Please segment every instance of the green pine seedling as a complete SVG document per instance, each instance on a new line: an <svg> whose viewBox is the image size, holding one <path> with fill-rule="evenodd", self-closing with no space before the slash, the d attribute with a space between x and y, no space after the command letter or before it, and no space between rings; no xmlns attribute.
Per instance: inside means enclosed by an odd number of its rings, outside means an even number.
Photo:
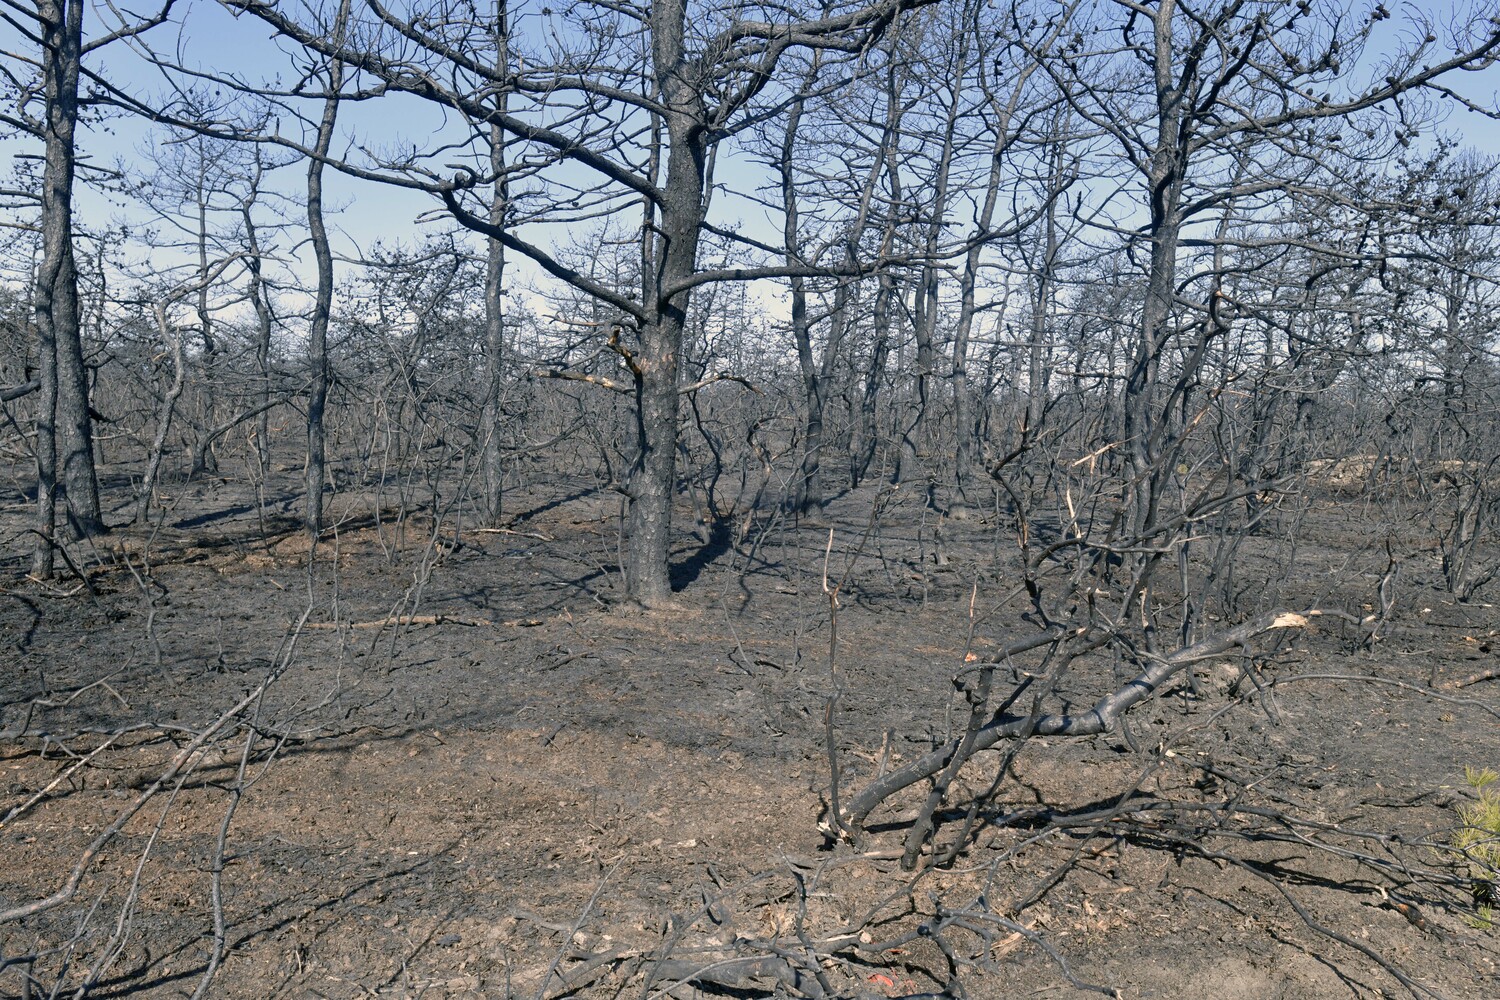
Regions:
<svg viewBox="0 0 1500 1000"><path fill-rule="evenodd" d="M1457 812L1462 825L1454 840L1454 847L1468 857L1472 879L1476 914L1472 924L1483 929L1494 928L1497 909L1500 904L1500 822L1500 791L1494 786L1500 775L1487 768L1465 767L1466 782L1478 793L1475 801L1459 806Z"/></svg>

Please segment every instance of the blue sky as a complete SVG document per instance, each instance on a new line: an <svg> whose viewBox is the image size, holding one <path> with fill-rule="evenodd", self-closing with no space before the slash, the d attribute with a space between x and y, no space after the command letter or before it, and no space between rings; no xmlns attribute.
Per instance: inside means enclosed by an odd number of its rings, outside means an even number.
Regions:
<svg viewBox="0 0 1500 1000"><path fill-rule="evenodd" d="M252 17L235 18L209 0L200 0L176 7L175 24L163 25L148 36L145 43L167 58L208 73L239 76L251 82L276 74L285 82L294 72L295 52L272 38L270 29ZM425 232L452 228L448 219L431 219L438 206L431 196L339 176L330 170L326 183L341 252L358 256L379 240L411 242ZM382 100L341 110L341 134L376 143L398 139L425 147L441 143L461 134L431 106L411 99ZM92 129L81 138L81 148L96 164L109 165L118 160L138 166L144 159L142 151L171 138L139 120L113 121L107 129ZM149 65L132 43L116 44L95 57L92 64L109 78L152 101L170 88L167 76ZM1455 111L1445 126L1465 143L1488 153L1500 153L1500 129L1495 122L1468 111ZM138 208L87 190L80 192L79 205L85 222L97 226L116 216L139 226L145 220ZM1430 13L1439 24L1470 4L1416 4L1390 2L1395 17L1382 25L1389 41L1398 41L1406 29L1403 14L1414 10ZM775 225L765 211L742 201L720 198L717 206L764 237L773 237ZM1492 70L1454 81L1465 95L1478 103L1496 105L1500 71ZM294 199L305 182L301 164L285 170L278 184ZM720 179L753 186L759 179L746 166L726 164ZM9 27L0 26L0 47L10 52L25 49ZM92 35L114 18L107 8L96 7L89 29Z"/></svg>

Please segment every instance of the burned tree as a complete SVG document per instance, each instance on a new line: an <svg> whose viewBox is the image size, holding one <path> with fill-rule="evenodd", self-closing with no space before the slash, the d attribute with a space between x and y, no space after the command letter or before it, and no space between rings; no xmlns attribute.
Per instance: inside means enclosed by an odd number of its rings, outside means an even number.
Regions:
<svg viewBox="0 0 1500 1000"><path fill-rule="evenodd" d="M668 559L675 480L683 329L693 289L712 282L824 273L810 264L763 264L703 269L697 255L704 232L726 232L708 218L716 151L787 100L790 92L777 73L784 56L795 49L859 55L914 2L892 0L791 16L779 7L756 18L744 9L673 3L517 12L508 8L482 15L463 7L440 7L403 17L377 6L352 21L348 39L331 38L314 20L300 21L271 4L233 0L225 6L261 19L294 43L346 65L387 92L400 91L463 117L473 151L455 177L416 154L404 162L352 162L322 153L318 156L352 172L434 192L459 222L533 262L545 273L596 298L617 317L600 334L620 358L633 404L633 455L618 487L627 499L623 573L629 598L648 607L671 599ZM554 249L528 236L527 228L542 224L576 226L639 211L642 269L630 288L600 284L562 262ZM524 202L513 196L510 225L495 225L495 184L519 191L523 183L532 187ZM510 145L508 162L490 156L497 130Z"/></svg>
<svg viewBox="0 0 1500 1000"><path fill-rule="evenodd" d="M43 170L38 203L44 252L36 273L35 317L39 395L36 435L37 491L37 543L32 563L36 576L51 576L58 493L64 498L71 530L86 536L105 531L94 459L93 420L89 404L89 377L83 350L82 321L74 243L74 190L79 170L78 137L84 104L96 101L94 78L84 69L85 58L112 43L139 36L166 20L174 4L169 0L153 15L121 23L90 39L84 31L85 5L79 0L37 0L32 8L12 4L9 19L36 48L36 56L20 58L21 68L9 75L18 99L15 108L0 117L6 125L43 143Z"/></svg>
<svg viewBox="0 0 1500 1000"><path fill-rule="evenodd" d="M1447 53L1436 50L1436 36L1420 24L1416 46L1384 59L1373 82L1354 78L1352 68L1385 12L1350 27L1336 6L1223 3L1203 9L1167 2L1149 8L1126 2L1093 11L1052 59L1033 49L1077 121L1107 137L1137 183L1112 194L1141 221L1139 227L1100 227L1138 267L1139 313L1120 323L1119 388L1110 403L1119 420L1099 445L1054 466L1051 493L1031 494L1002 466L993 472L1012 504L1024 575L1024 600L1040 634L1007 646L1002 664L1035 650L1038 658L1008 691L995 691L993 665L966 672L959 684L970 710L966 732L912 765L866 785L834 824L856 829L873 807L900 789L931 778L934 788L906 847L909 865L932 833L931 818L963 763L978 748L1041 734L1073 735L1111 731L1132 707L1195 659L1249 643L1267 631L1305 623L1306 613L1282 608L1228 629L1203 620L1212 571L1195 568L1194 528L1275 484L1243 480L1229 461L1198 440L1227 383L1208 385L1208 364L1238 323L1252 321L1236 309L1236 273L1267 246L1296 247L1306 234L1266 206L1279 194L1339 205L1352 200L1331 184L1346 147L1372 159L1411 139L1408 128L1383 132L1367 117L1387 109L1414 121L1422 93L1451 73L1490 66L1500 48L1500 32L1489 20L1470 23ZM1072 714L1048 707L1057 679L1100 659L1112 663L1117 686L1101 691L1092 709Z"/></svg>

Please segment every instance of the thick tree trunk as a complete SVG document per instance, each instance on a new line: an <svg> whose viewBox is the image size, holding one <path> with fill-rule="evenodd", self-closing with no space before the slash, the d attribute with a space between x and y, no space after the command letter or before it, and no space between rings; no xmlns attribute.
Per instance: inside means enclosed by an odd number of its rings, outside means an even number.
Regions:
<svg viewBox="0 0 1500 1000"><path fill-rule="evenodd" d="M327 337L332 305L334 274L331 250L324 219L322 196L323 161L330 149L338 108L338 97L331 96L325 101L316 141L315 154L309 161L307 188L308 194L307 211L310 234L316 265L317 283L310 322L308 351L311 382L306 418L307 438L305 523L307 531L316 539L324 525L324 494L326 478L326 448L325 413L329 382ZM334 59L328 70L329 95L338 95L343 76L343 64ZM341 9L340 18L341 26L345 15Z"/></svg>
<svg viewBox="0 0 1500 1000"><path fill-rule="evenodd" d="M860 400L860 408L851 450L851 485L856 486L868 475L879 444L879 429L877 417L877 402L890 349L890 333L892 304L896 297L897 289L895 278L888 272L882 272L879 278L873 309L873 343Z"/></svg>
<svg viewBox="0 0 1500 1000"><path fill-rule="evenodd" d="M197 161L195 220L197 228L195 234L198 263L199 286L195 299L195 306L203 352L201 359L203 413L201 423L201 434L206 434L218 421L216 390L220 351L214 328L214 319L210 306L210 285L205 279L210 270L209 253L210 234L208 217L210 196L206 154L200 150ZM194 446L190 475L194 477L217 470L217 458L212 447Z"/></svg>
<svg viewBox="0 0 1500 1000"><path fill-rule="evenodd" d="M636 452L625 482L628 509L625 524L625 579L628 598L645 607L656 607L671 600L669 561L679 406L677 383L681 326L667 321L654 324L643 331L642 353L636 362L639 372L636 382Z"/></svg>
<svg viewBox="0 0 1500 1000"><path fill-rule="evenodd" d="M57 419L64 491L69 515L74 531L85 537L107 532L102 516L95 463L91 411L89 401L89 376L82 349L77 283L70 234L60 284L63 288L61 306L54 314L59 319L55 327L58 384Z"/></svg>
<svg viewBox="0 0 1500 1000"><path fill-rule="evenodd" d="M669 559L673 499L676 491L675 461L678 435L681 346L692 291L683 286L696 272L709 133L704 126L703 96L693 79L694 67L684 62L686 5L683 0L669 0L652 5L651 16L654 71L666 111L665 122L668 147L665 182L659 207L661 236L655 271L642 274L643 300L649 307L649 319L641 331L639 355L630 361L635 380L636 451L623 485L628 504L625 526L623 570L628 598L646 608L671 602Z"/></svg>
<svg viewBox="0 0 1500 1000"><path fill-rule="evenodd" d="M1127 466L1126 514L1131 536L1140 539L1148 537L1154 527L1168 470L1162 468L1162 416L1155 411L1161 356L1170 337L1176 293L1177 262L1183 218L1181 201L1186 160L1181 131L1182 117L1188 109L1189 97L1180 91L1174 73L1173 1L1164 0L1154 15L1154 52L1158 133L1147 172L1150 218L1150 259L1146 291L1132 359L1122 398L1123 435ZM1144 581L1149 564L1160 558L1160 553L1137 553L1134 576L1138 583Z"/></svg>
<svg viewBox="0 0 1500 1000"><path fill-rule="evenodd" d="M270 471L270 415L272 393L271 344L273 326L271 308L262 273L263 262L257 227L252 214L252 206L259 188L260 170L259 155L257 151L256 174L250 190L240 208L244 227L247 253L248 295L256 316L254 346L257 368L260 374L259 394L260 410L256 418L255 444L260 483L265 483Z"/></svg>
<svg viewBox="0 0 1500 1000"><path fill-rule="evenodd" d="M482 443L482 470L485 516L490 527L498 527L502 521L504 469L500 428L505 359L504 318L504 275L506 264L505 248L499 240L492 237L487 240L485 290L485 371L484 402L480 432ZM491 125L489 131L490 165L494 178L489 211L489 223L502 231L507 224L508 190L506 178L505 133L499 126ZM506 0L495 0L496 70L503 73L510 62L508 43L509 26ZM498 109L503 113L508 110L507 96L503 91L496 99Z"/></svg>
<svg viewBox="0 0 1500 1000"><path fill-rule="evenodd" d="M42 198L43 257L38 275L36 313L42 408L38 423L38 553L33 565L43 577L49 574L59 484L75 531L87 536L107 530L102 519L94 460L87 371L81 343L81 313L72 235L72 197L75 169L83 6L81 0L38 0L37 9L43 28L43 69L46 103L45 159ZM43 545L50 550L45 557L40 554Z"/></svg>
<svg viewBox="0 0 1500 1000"><path fill-rule="evenodd" d="M56 417L58 390L55 333L47 308L58 272L46 253L39 276L37 302L37 375L39 394L37 404L35 453L37 462L36 542L32 553L31 574L40 579L50 579L54 572L54 549L58 487Z"/></svg>
<svg viewBox="0 0 1500 1000"><path fill-rule="evenodd" d="M968 33L961 33L954 64L949 67L952 83L944 122L942 146L937 165L926 233L923 242L923 263L914 297L914 332L916 343L914 390L909 413L902 430L902 445L894 475L895 481L936 476L936 470L924 467L920 455L933 450L931 438L931 411L934 399L933 385L937 362L936 341L940 307L939 244L947 227L948 195L963 88L958 82L964 78L968 68Z"/></svg>
<svg viewBox="0 0 1500 1000"><path fill-rule="evenodd" d="M500 426L504 381L504 355L505 351L503 297L506 259L503 244L490 238L487 242L485 290L485 370L484 401L481 430L485 515L490 527L499 527L502 518L504 471ZM490 212L490 223L499 228L505 226L506 200L504 184L499 175L504 168L502 134L498 128L491 128L491 163L497 174Z"/></svg>

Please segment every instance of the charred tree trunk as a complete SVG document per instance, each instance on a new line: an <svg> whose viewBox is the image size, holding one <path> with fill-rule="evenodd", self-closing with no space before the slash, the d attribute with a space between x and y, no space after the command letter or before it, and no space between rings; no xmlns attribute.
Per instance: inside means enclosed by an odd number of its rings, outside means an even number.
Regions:
<svg viewBox="0 0 1500 1000"><path fill-rule="evenodd" d="M649 317L640 332L640 354L628 359L634 378L635 412L635 454L625 478L624 488L628 503L625 530L624 578L630 600L648 607L664 605L672 598L669 567L672 508L675 492L681 350L702 218L709 132L704 126L704 98L685 55L686 4L681 0L669 0L651 7L654 74L665 109L666 175L659 206L660 232L655 274L642 275Z"/></svg>
<svg viewBox="0 0 1500 1000"><path fill-rule="evenodd" d="M921 452L931 450L930 431L937 360L936 342L940 309L940 245L947 221L950 176L952 171L958 122L962 113L963 85L969 62L969 32L960 32L955 60L948 68L951 75L940 150L936 167L926 229L921 248L923 261L914 295L914 331L916 350L913 392L909 413L904 423L894 478L896 482L928 476L930 480L936 479L936 470L922 467Z"/></svg>
<svg viewBox="0 0 1500 1000"><path fill-rule="evenodd" d="M792 506L797 512L813 514L821 512L823 501L820 471L823 418L826 389L820 380L813 349L811 323L808 316L808 296L805 278L795 275L790 278L790 320L801 374L804 406L803 445L801 468L793 487ZM791 266L801 261L800 220L795 175L794 154L804 108L802 99L795 100L789 110L778 162L784 219L785 260Z"/></svg>
<svg viewBox="0 0 1500 1000"><path fill-rule="evenodd" d="M214 319L210 304L210 287L204 279L210 270L209 249L210 236L209 219L209 182L205 160L199 156L197 164L195 219L196 226L195 239L200 282L195 301L195 308L203 354L201 359L203 412L201 433L205 433L216 424L217 413L216 382L220 365L220 348L214 328ZM190 475L195 477L217 470L217 458L212 447L194 447Z"/></svg>
<svg viewBox="0 0 1500 1000"><path fill-rule="evenodd" d="M101 514L94 459L87 372L81 342L81 314L72 227L72 198L75 173L83 8L81 0L38 0L37 9L42 31L46 116L42 208L43 256L37 279L36 313L39 375L42 395L38 427L38 549L32 565L41 577L50 575L57 495L60 486L74 531L86 536L106 531Z"/></svg>
<svg viewBox="0 0 1500 1000"><path fill-rule="evenodd" d="M135 517L136 525L147 525L151 504L176 407L185 387L186 367L181 332L173 328L168 313L171 303L169 299L153 305L153 312L159 333L170 356L172 365L172 381L163 397L157 419L157 426L141 485Z"/></svg>
<svg viewBox="0 0 1500 1000"><path fill-rule="evenodd" d="M1144 302L1122 400L1122 437L1125 443L1127 488L1125 513L1131 537L1144 541L1152 535L1168 474L1162 459L1163 431L1156 404L1162 357L1170 339L1176 294L1177 260L1184 217L1182 199L1188 147L1181 126L1191 100L1174 75L1174 2L1163 2L1153 15L1153 52L1157 134L1147 170L1150 253ZM1137 590L1144 585L1162 552L1141 551L1134 554L1131 571Z"/></svg>
<svg viewBox="0 0 1500 1000"><path fill-rule="evenodd" d="M491 527L498 527L502 519L504 471L500 426L504 381L504 274L506 262L504 246L498 240L490 239L487 243L485 287L485 384L481 431L485 515ZM496 177L490 215L492 224L499 227L505 226L506 196L501 173L504 169L503 136L499 129L491 129L491 160Z"/></svg>
<svg viewBox="0 0 1500 1000"><path fill-rule="evenodd" d="M504 470L500 428L502 413L505 345L504 330L504 276L506 260L504 244L492 237L487 240L484 299L485 311L485 369L484 402L480 432L482 443L482 471L484 490L484 511L490 527L499 527L502 518ZM508 199L504 130L492 124L489 130L490 167L494 177L489 210L489 223L498 229L504 229L507 223ZM509 27L506 0L496 0L497 70L503 72L510 61L507 42ZM496 99L498 109L503 113L507 110L507 95L503 90Z"/></svg>
<svg viewBox="0 0 1500 1000"><path fill-rule="evenodd" d="M326 478L326 448L325 415L329 383L327 339L333 295L334 272L331 249L324 219L322 173L331 146L339 102L338 94L343 78L343 64L335 58L330 63L327 73L328 90L317 134L314 155L309 161L307 180L307 217L316 266L317 283L310 321L308 354L311 380L306 419L307 436L305 528L315 540L324 527L324 494ZM347 14L347 3L340 10L336 32L341 33Z"/></svg>
<svg viewBox="0 0 1500 1000"><path fill-rule="evenodd" d="M851 485L856 486L868 476L879 444L879 429L877 417L877 403L891 344L891 318L892 306L897 294L896 278L888 272L882 272L879 277L873 308L873 344L860 398L851 458Z"/></svg>
<svg viewBox="0 0 1500 1000"><path fill-rule="evenodd" d="M273 323L270 301L263 275L263 259L257 227L252 210L259 188L262 165L257 150L254 174L249 189L240 207L246 245L247 294L255 314L254 353L260 378L259 389L260 411L256 419L255 444L260 483L265 484L270 468L269 412L272 406L271 346Z"/></svg>

